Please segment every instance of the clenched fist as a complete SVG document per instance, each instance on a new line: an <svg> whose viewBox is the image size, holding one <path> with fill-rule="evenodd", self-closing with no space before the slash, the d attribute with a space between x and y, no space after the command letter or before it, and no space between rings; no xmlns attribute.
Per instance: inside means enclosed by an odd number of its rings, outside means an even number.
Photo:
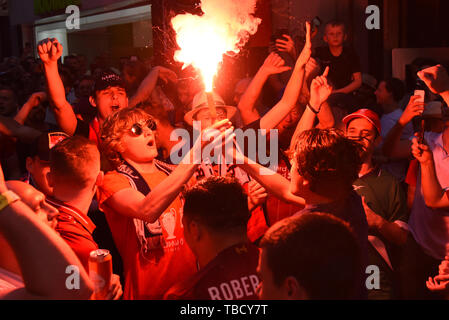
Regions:
<svg viewBox="0 0 449 320"><path fill-rule="evenodd" d="M44 64L55 63L57 63L58 59L62 56L63 50L63 48L56 38L52 38L52 39L47 38L47 39L40 41L37 48L40 58Z"/></svg>

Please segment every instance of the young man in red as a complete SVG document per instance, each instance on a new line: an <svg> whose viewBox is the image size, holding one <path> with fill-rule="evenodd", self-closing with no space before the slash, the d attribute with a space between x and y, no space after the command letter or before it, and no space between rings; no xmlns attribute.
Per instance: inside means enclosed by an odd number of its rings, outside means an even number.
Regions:
<svg viewBox="0 0 449 320"><path fill-rule="evenodd" d="M234 178L211 176L197 184L184 193L185 201L183 212L184 238L196 257L199 269L197 273L186 281L174 285L165 295L165 299L212 300L250 300L257 299L256 291L259 281L256 272L259 252L257 247L249 243L246 234L246 229L249 213L246 194L238 181Z"/></svg>
<svg viewBox="0 0 449 320"><path fill-rule="evenodd" d="M80 136L65 138L50 150L50 171L48 175L48 181L53 190L52 197L47 196L47 202L58 209L57 224L55 229L69 245L78 257L86 270L88 270L88 260L91 251L98 249L98 246L91 235L96 227L87 215L89 208L98 186L103 182L103 173L100 169L100 154L94 142ZM118 276L114 275L112 279L112 286L106 299L116 299L120 298L122 291Z"/></svg>
<svg viewBox="0 0 449 320"><path fill-rule="evenodd" d="M117 110L128 106L128 104L135 105L148 97L154 89L159 78L165 81L174 81L176 74L165 68L158 66L152 69L142 83L135 95L129 100L123 80L116 74L112 72L104 72L96 78L93 92L89 99L90 104L97 109L97 115L92 121L82 120L75 115L73 108L67 100L65 93L64 86L58 71L58 61L61 57L63 53L63 48L57 39L45 39L39 43L38 48L39 55L43 63L50 97L54 104L52 107L57 121L62 130L69 135L78 134L87 137L98 145L100 128L104 120L111 114Z"/></svg>

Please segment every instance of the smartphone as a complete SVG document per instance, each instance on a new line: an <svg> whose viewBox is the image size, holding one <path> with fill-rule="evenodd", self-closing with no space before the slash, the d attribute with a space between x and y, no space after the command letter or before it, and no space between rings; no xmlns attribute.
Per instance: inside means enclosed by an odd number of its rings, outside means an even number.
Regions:
<svg viewBox="0 0 449 320"><path fill-rule="evenodd" d="M419 96L420 98L415 101L418 103L424 103L425 99L425 91L420 89L419 90L415 90L414 92L414 96Z"/></svg>
<svg viewBox="0 0 449 320"><path fill-rule="evenodd" d="M313 18L311 24L312 26L311 30L312 34L314 30L318 29L321 25L321 19L317 16Z"/></svg>
<svg viewBox="0 0 449 320"><path fill-rule="evenodd" d="M422 116L417 116L412 119L413 127L415 133L418 133L418 140L420 144L422 144L424 139L424 121ZM425 101L425 91L420 89L418 89L414 91L414 96L419 96L419 98L415 100L418 103L424 103Z"/></svg>

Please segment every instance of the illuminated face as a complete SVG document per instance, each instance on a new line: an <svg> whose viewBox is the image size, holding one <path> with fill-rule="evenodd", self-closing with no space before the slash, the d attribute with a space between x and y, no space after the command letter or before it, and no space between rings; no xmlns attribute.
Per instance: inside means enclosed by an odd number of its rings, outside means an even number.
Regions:
<svg viewBox="0 0 449 320"><path fill-rule="evenodd" d="M98 108L98 113L101 119L105 119L111 114L119 109L124 108L128 106L128 98L125 89L120 87L109 87L103 90L95 92L95 99L90 98L90 101L93 106Z"/></svg>
<svg viewBox="0 0 449 320"><path fill-rule="evenodd" d="M201 123L201 128L204 129L209 127L212 126L212 118L210 112L208 108L204 108L196 113L194 121L200 121ZM226 109L218 107L216 108L217 118L216 120L219 121L223 120L227 118L227 114Z"/></svg>
<svg viewBox="0 0 449 320"><path fill-rule="evenodd" d="M34 157L28 157L26 160L26 167L28 171L31 175L35 183L37 188L42 192L47 195L52 195L53 189L49 184L47 177L47 175L50 170L50 162L41 160L38 156Z"/></svg>
<svg viewBox="0 0 449 320"><path fill-rule="evenodd" d="M342 46L344 41L345 41L346 37L345 31L343 26L334 26L328 25L325 30L324 41L329 44L329 46L333 47L337 47Z"/></svg>
<svg viewBox="0 0 449 320"><path fill-rule="evenodd" d="M365 160L367 156L371 156L374 149L377 136L377 131L373 124L366 119L362 118L357 118L351 121L350 121L347 127L346 132L346 137L352 140L356 141L362 145L364 151L362 157Z"/></svg>
<svg viewBox="0 0 449 320"><path fill-rule="evenodd" d="M273 274L267 263L266 249L260 249L259 260L257 271L259 278L260 282L257 291L260 300L270 300L287 299L287 297L284 293L281 287L277 286L274 281Z"/></svg>
<svg viewBox="0 0 449 320"><path fill-rule="evenodd" d="M39 219L49 225L54 227L56 221L53 219L60 213L57 209L45 201L45 195L41 192L37 190L30 185L20 181L7 181L8 188L18 194L22 201L35 212Z"/></svg>
<svg viewBox="0 0 449 320"><path fill-rule="evenodd" d="M156 158L158 154L156 143L155 132L156 128L153 120L147 121L143 120L135 124L125 132L121 139L122 150L119 151L125 160L130 160L137 163L145 163L150 162Z"/></svg>

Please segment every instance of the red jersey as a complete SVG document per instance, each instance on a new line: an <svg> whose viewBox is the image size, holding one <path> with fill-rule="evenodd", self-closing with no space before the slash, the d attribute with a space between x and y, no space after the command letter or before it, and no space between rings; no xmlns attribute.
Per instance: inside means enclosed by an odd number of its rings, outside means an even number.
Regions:
<svg viewBox="0 0 449 320"><path fill-rule="evenodd" d="M165 294L164 299L201 300L254 300L258 299L256 292L259 281L256 272L258 263L259 249L251 244L241 243L228 248L219 253L214 259L192 277L185 281L174 286Z"/></svg>
<svg viewBox="0 0 449 320"><path fill-rule="evenodd" d="M65 240L75 253L83 265L86 271L88 271L88 261L90 252L99 248L92 236L92 233L96 227L95 225L88 216L77 209L71 206L53 198L47 197L46 201L59 210L59 214L56 218L58 222L55 230L59 233L61 237Z"/></svg>
<svg viewBox="0 0 449 320"><path fill-rule="evenodd" d="M264 208L260 206L251 212L251 216L248 222L248 237L251 242L255 242L261 238L271 225L283 219L291 216L305 207L303 206L287 203L276 197L270 194L269 193ZM281 158L279 158L279 163L277 169L277 173L290 181L290 171L285 161ZM247 190L246 186L245 190Z"/></svg>
<svg viewBox="0 0 449 320"><path fill-rule="evenodd" d="M106 204L106 200L120 190L131 188L130 181L123 175L114 170L106 174L103 185L99 188L98 199L100 209L105 213L114 241L123 261L124 271L124 299L144 299L155 300L162 299L165 292L175 283L187 279L196 272L196 259L186 244L183 233L182 218L182 202L179 196L173 201L159 218L164 245L160 248L144 252L141 247L138 239L133 218L120 214ZM158 170L157 172L141 175L152 189L166 178L166 174Z"/></svg>

